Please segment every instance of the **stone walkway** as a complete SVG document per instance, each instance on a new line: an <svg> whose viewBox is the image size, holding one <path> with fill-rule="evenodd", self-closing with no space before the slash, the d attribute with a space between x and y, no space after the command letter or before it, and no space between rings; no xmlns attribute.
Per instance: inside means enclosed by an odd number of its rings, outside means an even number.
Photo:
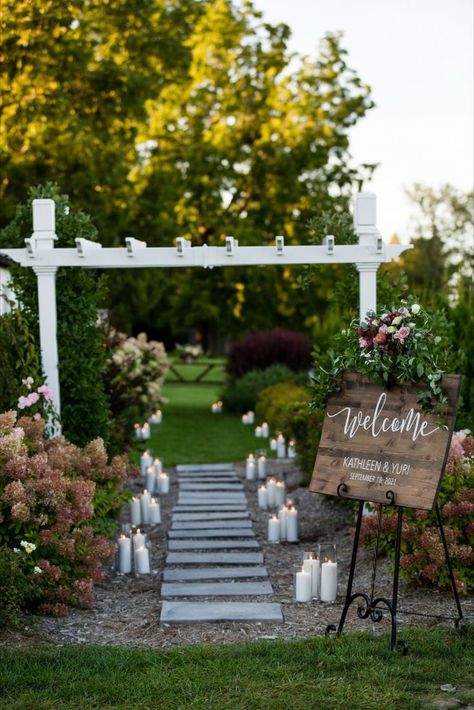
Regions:
<svg viewBox="0 0 474 710"><path fill-rule="evenodd" d="M172 516L172 523L168 536L168 549L161 590L163 600L160 623L165 624L220 622L281 623L283 619L280 604L260 600L274 595L259 544L256 540L243 487L232 464L177 466L179 494Z"/></svg>

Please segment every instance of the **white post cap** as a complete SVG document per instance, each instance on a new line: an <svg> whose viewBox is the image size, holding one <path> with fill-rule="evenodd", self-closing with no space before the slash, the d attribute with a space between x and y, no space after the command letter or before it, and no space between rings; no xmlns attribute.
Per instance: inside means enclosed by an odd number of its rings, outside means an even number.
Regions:
<svg viewBox="0 0 474 710"><path fill-rule="evenodd" d="M51 199L35 199L33 202L33 232L40 232L44 231L51 232L55 232L55 202Z"/></svg>
<svg viewBox="0 0 474 710"><path fill-rule="evenodd" d="M375 228L376 224L376 193L362 192L356 195L354 210L354 225L356 229L360 227L364 228L369 227Z"/></svg>

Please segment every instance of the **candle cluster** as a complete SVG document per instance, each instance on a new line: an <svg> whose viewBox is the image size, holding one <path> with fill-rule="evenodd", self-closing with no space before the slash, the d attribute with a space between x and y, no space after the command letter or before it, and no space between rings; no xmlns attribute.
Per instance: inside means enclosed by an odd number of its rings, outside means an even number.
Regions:
<svg viewBox="0 0 474 710"><path fill-rule="evenodd" d="M259 424L255 429L255 436L258 438L268 438L269 436L269 426L267 422L263 422L260 426Z"/></svg>
<svg viewBox="0 0 474 710"><path fill-rule="evenodd" d="M255 416L254 411L250 410L245 414L243 414L241 418L242 424L247 425L253 425L255 422Z"/></svg>
<svg viewBox="0 0 474 710"><path fill-rule="evenodd" d="M122 574L129 574L133 572L140 574L147 574L151 573L150 559L149 550L146 544L146 535L142 533L139 528L131 528L129 537L125 534L121 534L118 543L118 571Z"/></svg>
<svg viewBox="0 0 474 710"><path fill-rule="evenodd" d="M337 593L337 575L336 544L320 544L316 552L304 552L302 563L294 566L294 596L296 602L308 602L312 599L319 599L324 602L335 602Z"/></svg>
<svg viewBox="0 0 474 710"><path fill-rule="evenodd" d="M151 432L150 431L150 427L148 422L145 422L142 426L137 423L134 424L135 438L138 440L149 440Z"/></svg>
<svg viewBox="0 0 474 710"><path fill-rule="evenodd" d="M268 542L275 543L285 542L294 543L298 542L298 511L289 500L286 504L279 505L278 513L274 513L268 521Z"/></svg>
<svg viewBox="0 0 474 710"><path fill-rule="evenodd" d="M277 437L273 437L270 441L270 449L276 452L277 458L287 458L286 442L283 435L280 431ZM294 455L290 455L290 446L292 450L292 454L294 454L294 443L295 442L291 441L288 448L288 458L294 458Z"/></svg>
<svg viewBox="0 0 474 710"><path fill-rule="evenodd" d="M132 526L136 526L146 524L156 525L161 523L161 512L159 500L151 496L150 492L145 488L143 492L140 496L134 496L130 502L130 518Z"/></svg>
<svg viewBox="0 0 474 710"><path fill-rule="evenodd" d="M161 424L162 420L162 412L159 408L152 413L148 419L148 423L151 424Z"/></svg>
<svg viewBox="0 0 474 710"><path fill-rule="evenodd" d="M160 470L157 471L156 467L153 465L148 467L146 472L145 487L151 493L155 493L163 495L169 494L170 487L169 474Z"/></svg>
<svg viewBox="0 0 474 710"><path fill-rule="evenodd" d="M218 402L214 402L211 406L211 412L214 414L222 413L223 407L223 402L221 401L216 401Z"/></svg>
<svg viewBox="0 0 474 710"><path fill-rule="evenodd" d="M254 480L257 478L261 480L266 480L266 456L262 454L256 458L251 452L246 459L246 480Z"/></svg>

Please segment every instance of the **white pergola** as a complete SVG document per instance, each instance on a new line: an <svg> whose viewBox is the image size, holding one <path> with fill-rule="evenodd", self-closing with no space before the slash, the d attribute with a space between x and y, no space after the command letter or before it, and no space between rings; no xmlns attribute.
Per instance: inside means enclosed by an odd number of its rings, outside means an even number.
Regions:
<svg viewBox="0 0 474 710"><path fill-rule="evenodd" d="M33 200L33 232L23 249L2 249L0 252L22 266L32 268L37 277L40 341L43 373L52 392L55 409L60 413L60 388L58 367L56 289L55 280L58 267L76 267L101 269L120 268L219 267L243 265L322 264L347 263L355 264L359 273L359 307L361 320L370 309L376 309L376 273L380 264L396 258L412 245L389 245L384 243L376 225L376 195L362 192L356 196L354 207L354 227L359 239L357 245L337 245L333 236L325 236L320 245L285 246L284 236L276 236L274 246L240 246L232 236L226 236L225 246L192 246L185 238L177 238L175 248L148 247L146 242L129 237L125 239L125 247L103 248L101 244L80 238L76 239L76 248L55 248L55 202L50 199Z"/></svg>

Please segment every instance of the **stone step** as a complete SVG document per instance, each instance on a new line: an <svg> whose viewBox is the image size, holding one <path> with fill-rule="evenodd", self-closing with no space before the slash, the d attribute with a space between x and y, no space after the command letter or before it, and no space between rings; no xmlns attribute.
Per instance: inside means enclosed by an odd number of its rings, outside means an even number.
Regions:
<svg viewBox="0 0 474 710"><path fill-rule="evenodd" d="M180 491L179 496L180 499L192 499L196 501L210 501L208 502L219 501L230 502L236 500L240 502L246 502L246 498L243 491L199 491Z"/></svg>
<svg viewBox="0 0 474 710"><path fill-rule="evenodd" d="M184 481L188 482L197 481L208 482L216 480L225 482L234 480L239 481L241 480L235 472L226 472L218 472L184 473L178 473L176 477L178 481Z"/></svg>
<svg viewBox="0 0 474 710"><path fill-rule="evenodd" d="M215 520L230 520L245 519L249 518L249 511L236 511L234 512L217 512L185 513L174 513L172 517L174 522L191 522Z"/></svg>
<svg viewBox="0 0 474 710"><path fill-rule="evenodd" d="M238 529L233 529L219 528L221 529L197 530L170 530L168 533L168 539L179 538L218 538L241 537L255 537L255 532L251 529L246 528Z"/></svg>
<svg viewBox="0 0 474 710"><path fill-rule="evenodd" d="M238 481L230 483L229 482L223 483L218 482L206 483L197 482L193 483L181 482L179 484L181 492L196 491L200 492L213 491L225 491L238 492L243 490L243 486L241 482Z"/></svg>
<svg viewBox="0 0 474 710"><path fill-rule="evenodd" d="M178 582L168 583L164 582L161 587L161 597L167 597L212 596L256 596L269 595L273 594L272 584L268 581L258 582Z"/></svg>
<svg viewBox="0 0 474 710"><path fill-rule="evenodd" d="M182 602L164 601L162 607L160 619L160 624L189 623L235 622L246 623L283 623L283 618L280 604L274 603L246 602Z"/></svg>
<svg viewBox="0 0 474 710"><path fill-rule="evenodd" d="M234 494L228 497L225 496L208 498L207 496L199 497L180 495L177 500L177 506L188 505L201 505L205 504L210 505L237 505L246 506L246 499L241 495L237 496Z"/></svg>
<svg viewBox="0 0 474 710"><path fill-rule="evenodd" d="M179 540L168 540L168 550L173 551L215 549L226 549L230 550L254 548L255 549L259 549L260 547L259 543L255 540L183 540L177 539Z"/></svg>
<svg viewBox="0 0 474 710"><path fill-rule="evenodd" d="M234 567L191 568L165 568L163 572L163 581L179 581L229 579L261 577L267 577L268 573L265 567L261 566L252 566L248 567L242 566Z"/></svg>
<svg viewBox="0 0 474 710"><path fill-rule="evenodd" d="M201 564L214 565L224 564L235 565L250 565L254 564L259 565L263 564L263 552L257 552L252 553L224 552L199 553L187 552L169 552L166 559L166 565L180 564L186 564L197 565Z"/></svg>
<svg viewBox="0 0 474 710"><path fill-rule="evenodd" d="M173 509L173 513L186 512L219 512L217 511L226 512L248 512L247 506L244 504L225 503L211 504L203 504L184 504L176 505Z"/></svg>
<svg viewBox="0 0 474 710"><path fill-rule="evenodd" d="M217 519L215 520L189 521L173 521L171 529L174 530L219 529L224 529L227 525L231 528L248 528L252 527L252 520L233 520L229 521L224 519Z"/></svg>
<svg viewBox="0 0 474 710"><path fill-rule="evenodd" d="M213 464L181 464L176 466L177 473L186 472L203 472L226 471L235 471L235 466L231 463L217 463Z"/></svg>

